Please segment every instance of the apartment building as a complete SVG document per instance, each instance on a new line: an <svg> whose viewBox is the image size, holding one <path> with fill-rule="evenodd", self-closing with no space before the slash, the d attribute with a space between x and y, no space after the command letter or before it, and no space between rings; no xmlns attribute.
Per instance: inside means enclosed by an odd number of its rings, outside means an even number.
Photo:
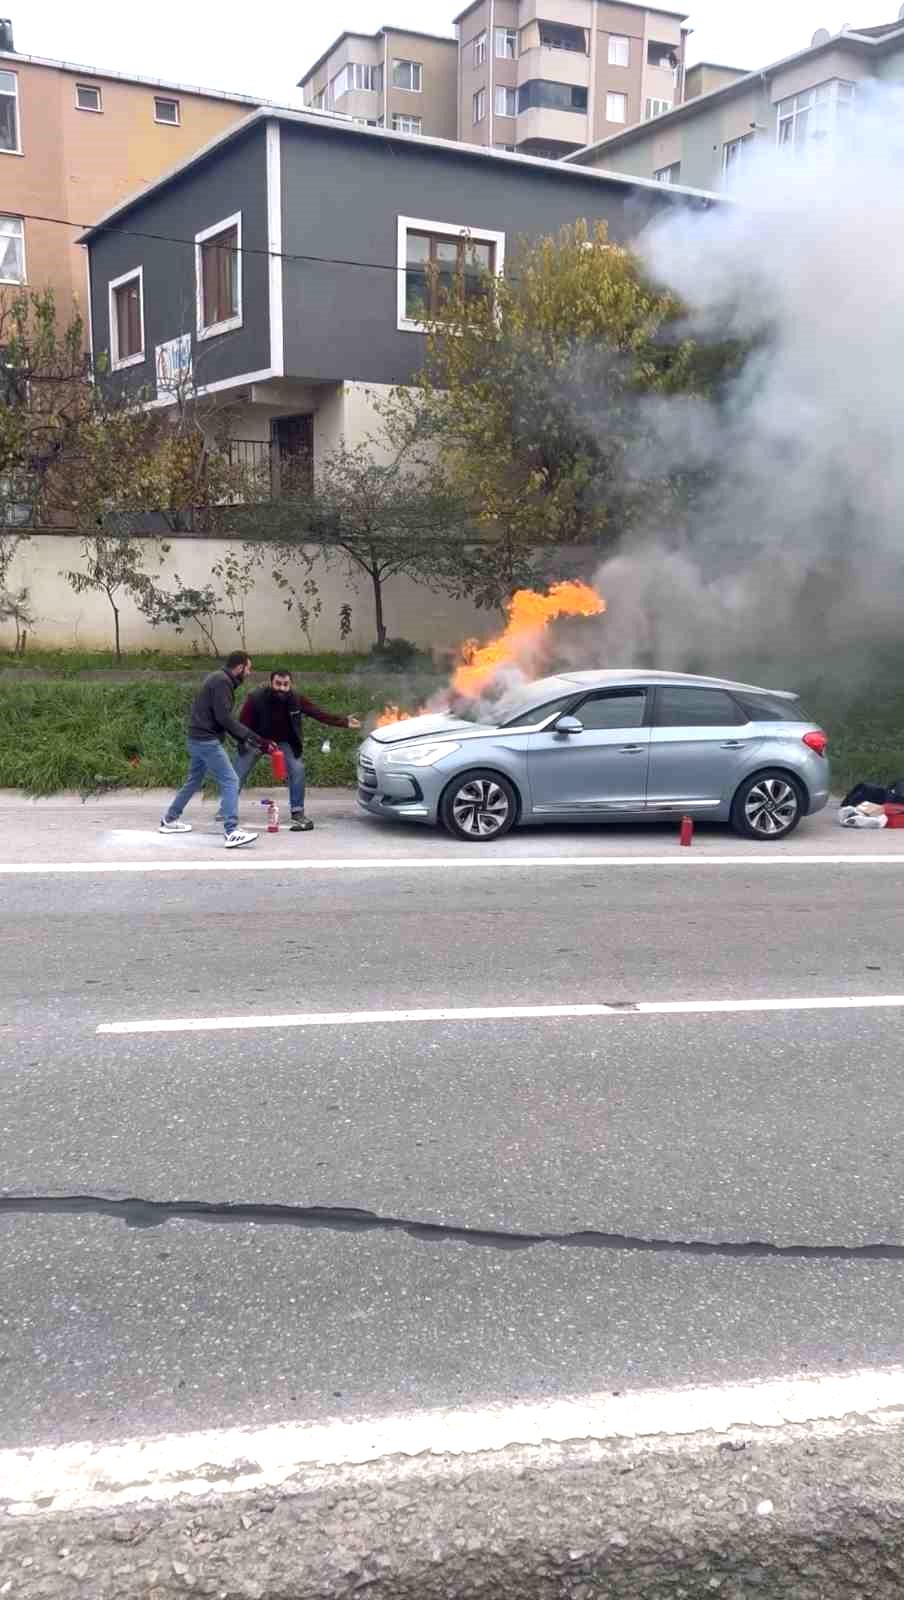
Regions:
<svg viewBox="0 0 904 1600"><path fill-rule="evenodd" d="M832 35L819 29L806 49L758 71L743 74L704 63L687 73L687 90L684 102L652 123L643 123L595 142L565 159L630 176L712 190L730 188L743 172L744 164L759 147L780 146L804 157L817 152L821 158L843 139L859 98L867 95L872 82L904 83L904 19L904 15L891 22Z"/></svg>
<svg viewBox="0 0 904 1600"><path fill-rule="evenodd" d="M259 99L127 76L111 71L16 53L10 22L0 20L0 289L52 287L62 308L77 300L84 315L87 307L86 252L77 242L79 229L180 162L261 104Z"/></svg>
<svg viewBox="0 0 904 1600"><path fill-rule="evenodd" d="M458 45L454 38L384 26L373 35L343 32L299 81L306 107L350 116L367 125L415 135L455 140L457 136L457 79Z"/></svg>
<svg viewBox="0 0 904 1600"><path fill-rule="evenodd" d="M459 137L466 141L556 160L637 121L654 119L671 110L683 97L686 29L684 12L613 0L476 0L455 18L459 41Z"/></svg>

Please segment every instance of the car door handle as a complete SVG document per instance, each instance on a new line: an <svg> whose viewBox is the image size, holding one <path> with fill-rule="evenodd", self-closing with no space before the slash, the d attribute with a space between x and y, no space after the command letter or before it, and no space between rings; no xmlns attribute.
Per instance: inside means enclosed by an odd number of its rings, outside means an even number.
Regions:
<svg viewBox="0 0 904 1600"><path fill-rule="evenodd" d="M636 744L622 746L619 753L639 753L646 749L646 745Z"/></svg>
<svg viewBox="0 0 904 1600"><path fill-rule="evenodd" d="M727 749L733 749L742 748L744 741L736 739L723 742L721 747Z"/></svg>

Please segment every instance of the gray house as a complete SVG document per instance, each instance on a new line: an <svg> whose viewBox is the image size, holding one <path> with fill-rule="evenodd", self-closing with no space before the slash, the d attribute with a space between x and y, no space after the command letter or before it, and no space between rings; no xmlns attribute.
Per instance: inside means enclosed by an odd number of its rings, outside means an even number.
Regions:
<svg viewBox="0 0 904 1600"><path fill-rule="evenodd" d="M628 243L667 207L709 207L714 196L538 159L375 129L307 114L264 110L250 116L179 167L113 210L83 236L89 252L92 341L95 354L107 352L113 368L169 406L187 376L196 390L226 399L234 454L266 471L277 470L280 457L304 447L317 454L343 437L353 443L370 427L369 391L410 380L424 359L423 300L435 278L428 269L505 271L506 256L519 238L546 235L579 218L608 223L613 240Z"/></svg>

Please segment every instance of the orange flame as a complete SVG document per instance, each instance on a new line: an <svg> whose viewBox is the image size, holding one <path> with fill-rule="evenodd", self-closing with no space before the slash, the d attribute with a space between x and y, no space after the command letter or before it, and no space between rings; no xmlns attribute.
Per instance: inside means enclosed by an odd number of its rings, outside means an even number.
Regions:
<svg viewBox="0 0 904 1600"><path fill-rule="evenodd" d="M454 692L469 698L475 697L490 684L500 668L510 665L528 665L538 640L552 621L562 616L590 616L602 614L607 609L604 599L587 584L575 581L553 584L545 595L531 590L518 590L507 605L508 621L502 634L481 647L471 640L462 650L462 659L453 676L452 685Z"/></svg>
<svg viewBox="0 0 904 1600"><path fill-rule="evenodd" d="M475 698L488 687L501 669L512 665L530 671L537 653L537 646L550 623L561 617L592 616L606 612L606 602L594 589L581 581L563 581L551 586L546 594L526 589L516 591L506 606L508 620L502 633L482 646L475 640L466 641L460 648L459 661L452 678L451 688L454 695L467 699ZM388 705L378 716L375 726L385 726L418 714L395 705Z"/></svg>

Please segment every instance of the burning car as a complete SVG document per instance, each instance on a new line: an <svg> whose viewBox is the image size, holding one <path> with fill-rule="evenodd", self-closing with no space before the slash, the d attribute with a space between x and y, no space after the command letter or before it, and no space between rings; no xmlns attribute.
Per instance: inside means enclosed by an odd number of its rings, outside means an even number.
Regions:
<svg viewBox="0 0 904 1600"><path fill-rule="evenodd" d="M787 837L802 819L828 804L830 776L826 734L808 718L795 694L722 680L667 672L602 670L565 672L532 682L503 698L491 713L480 699L469 702L466 714L431 713L389 721L375 727L358 752L358 801L370 815L441 824L458 840L477 842L499 839L517 825L613 818L654 819L676 814L728 823L741 836L769 842Z"/></svg>

